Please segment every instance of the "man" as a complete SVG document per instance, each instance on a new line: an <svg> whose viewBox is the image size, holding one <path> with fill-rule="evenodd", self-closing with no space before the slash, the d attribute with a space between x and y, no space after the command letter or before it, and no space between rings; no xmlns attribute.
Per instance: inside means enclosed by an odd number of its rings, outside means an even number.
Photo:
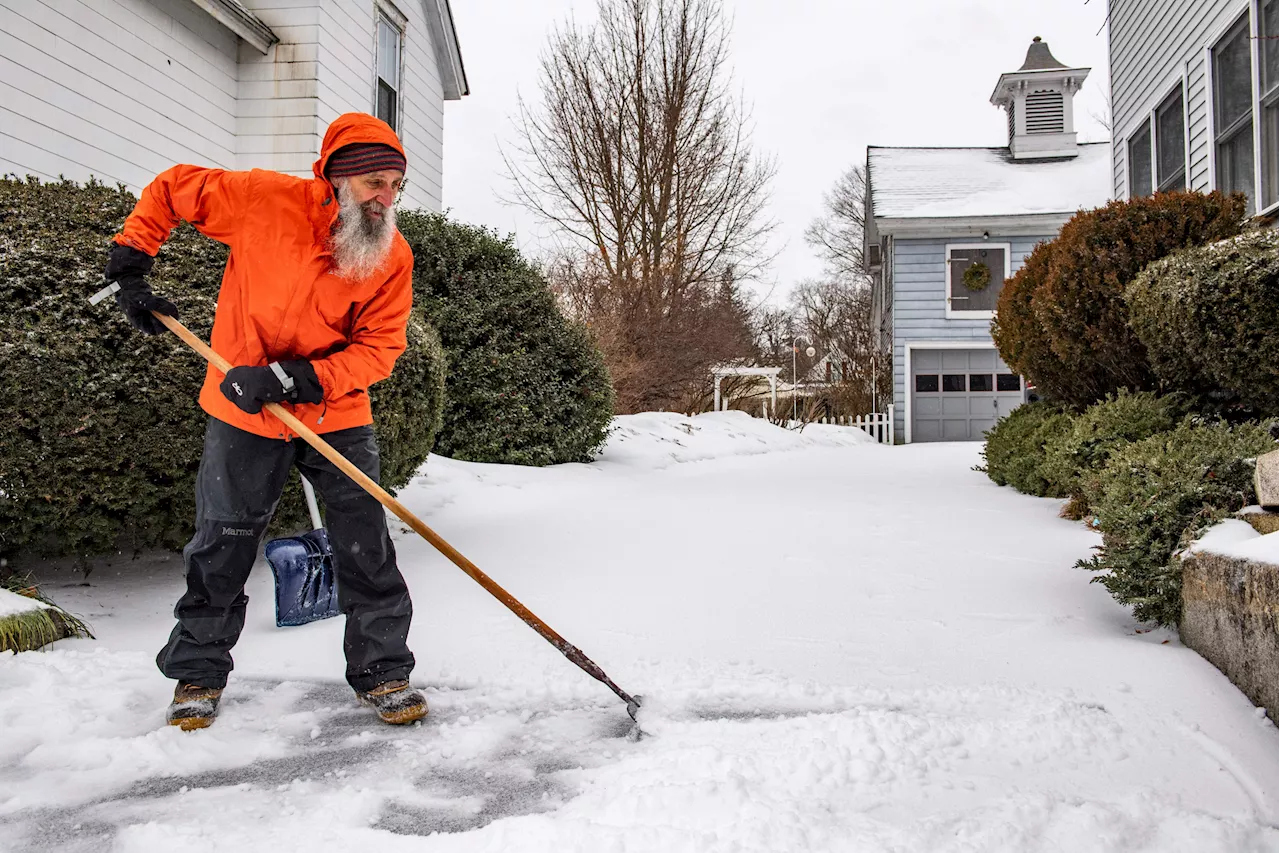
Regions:
<svg viewBox="0 0 1280 853"><path fill-rule="evenodd" d="M148 335L166 330L151 311L177 317L176 306L151 291L146 281L155 254L181 219L230 247L212 332L212 347L236 366L224 376L210 364L199 400L209 417L197 484L196 532L184 550L187 590L175 606L176 626L156 661L162 673L178 682L166 719L186 731L210 725L233 664L230 652L243 628L247 601L243 588L291 468L296 466L323 497L345 630L346 678L359 697L390 724L420 720L428 711L422 694L408 685L414 659L406 644L413 609L379 503L262 408L267 401L281 403L375 481L380 470L367 388L390 375L396 359L406 346L406 325L411 306L412 251L395 226L394 202L407 164L399 139L387 124L366 114L345 114L330 124L311 180L263 170L237 172L183 165L160 174L144 191L111 249L106 277L121 286L115 297L133 326Z"/></svg>

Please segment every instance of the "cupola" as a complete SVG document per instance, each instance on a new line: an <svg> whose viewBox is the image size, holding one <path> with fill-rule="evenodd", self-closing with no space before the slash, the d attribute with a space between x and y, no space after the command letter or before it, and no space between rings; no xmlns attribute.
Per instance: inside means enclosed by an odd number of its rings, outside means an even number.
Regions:
<svg viewBox="0 0 1280 853"><path fill-rule="evenodd" d="M1037 36L1032 41L1023 64L1017 71L1002 74L991 97L991 103L1005 109L1008 115L1008 144L1013 159L1045 159L1073 157L1078 153L1073 111L1073 99L1091 69L1069 67L1058 61L1051 53L1048 45Z"/></svg>

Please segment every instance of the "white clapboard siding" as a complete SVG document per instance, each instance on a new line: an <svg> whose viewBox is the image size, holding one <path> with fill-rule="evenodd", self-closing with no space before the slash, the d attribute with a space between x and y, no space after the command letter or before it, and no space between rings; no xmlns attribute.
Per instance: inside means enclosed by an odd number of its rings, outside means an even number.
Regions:
<svg viewBox="0 0 1280 853"><path fill-rule="evenodd" d="M318 118L317 102L321 61L320 40L321 0L241 0L280 40L263 55L250 45L241 43L239 53L236 119L237 136L236 163L239 169L263 168L303 177L309 176L320 146L323 131Z"/></svg>
<svg viewBox="0 0 1280 853"><path fill-rule="evenodd" d="M1128 139L1164 98L1185 80L1189 171L1187 177L1189 189L1207 191L1213 184L1209 170L1208 111L1211 105L1206 94L1205 51L1226 27L1249 9L1249 0L1111 0L1109 7L1110 56L1113 121L1114 190L1117 198L1129 197L1126 162Z"/></svg>
<svg viewBox="0 0 1280 853"><path fill-rule="evenodd" d="M92 176L109 183L123 182L136 192L159 171L179 162L234 167L237 37L186 0L0 0L0 172L52 179L60 175L82 182Z"/></svg>
<svg viewBox="0 0 1280 853"><path fill-rule="evenodd" d="M159 172L179 162L240 169L263 168L309 176L328 124L342 112L372 112L375 100L375 25L379 0L241 0L280 40L263 54L239 38L191 0L0 0L0 171L50 180L63 176L82 181L94 176L106 182L122 182L136 193ZM406 18L400 100L400 133L411 166L403 201L407 208L441 209L443 91L425 4L414 0L384 0Z"/></svg>

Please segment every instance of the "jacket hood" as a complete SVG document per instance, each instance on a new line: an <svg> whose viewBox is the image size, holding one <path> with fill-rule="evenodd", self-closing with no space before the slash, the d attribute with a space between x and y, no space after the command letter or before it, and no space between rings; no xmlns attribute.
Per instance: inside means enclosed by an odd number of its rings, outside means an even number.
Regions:
<svg viewBox="0 0 1280 853"><path fill-rule="evenodd" d="M335 152L347 145L361 143L378 143L388 145L405 157L405 152L397 135L387 123L367 113L346 113L335 119L328 127L322 145L319 159L313 164L313 172L316 178L327 181L325 173L329 160Z"/></svg>

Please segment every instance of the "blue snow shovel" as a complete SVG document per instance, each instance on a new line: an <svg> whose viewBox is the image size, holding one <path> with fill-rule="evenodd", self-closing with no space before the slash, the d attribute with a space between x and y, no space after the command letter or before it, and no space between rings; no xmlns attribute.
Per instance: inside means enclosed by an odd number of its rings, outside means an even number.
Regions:
<svg viewBox="0 0 1280 853"><path fill-rule="evenodd" d="M271 540L265 545L264 554L273 572L276 594L276 623L278 627L295 626L339 615L337 590L333 567L333 556L326 532L323 528L314 489L304 475L302 480L313 528L310 532L291 537Z"/></svg>

